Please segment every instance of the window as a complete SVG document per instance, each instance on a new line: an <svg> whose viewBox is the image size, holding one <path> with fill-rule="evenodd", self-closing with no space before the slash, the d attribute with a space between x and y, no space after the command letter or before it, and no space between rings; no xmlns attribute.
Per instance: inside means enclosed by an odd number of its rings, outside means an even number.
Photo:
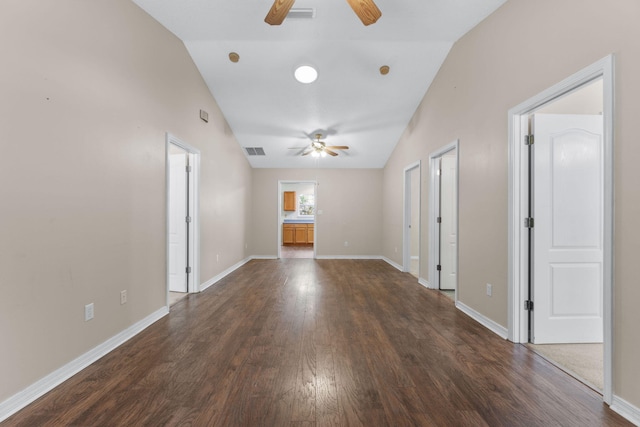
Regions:
<svg viewBox="0 0 640 427"><path fill-rule="evenodd" d="M298 197L298 216L314 216L314 208L315 202L313 194L300 194Z"/></svg>

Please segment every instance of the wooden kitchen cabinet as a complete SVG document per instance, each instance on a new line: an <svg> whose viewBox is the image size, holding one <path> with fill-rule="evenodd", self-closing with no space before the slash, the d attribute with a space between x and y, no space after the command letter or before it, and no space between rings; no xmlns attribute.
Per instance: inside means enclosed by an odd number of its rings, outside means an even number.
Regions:
<svg viewBox="0 0 640 427"><path fill-rule="evenodd" d="M307 242L307 224L295 224L295 237L294 235L295 244L306 244Z"/></svg>
<svg viewBox="0 0 640 427"><path fill-rule="evenodd" d="M291 245L295 243L294 238L294 229L293 224L283 224L283 245Z"/></svg>
<svg viewBox="0 0 640 427"><path fill-rule="evenodd" d="M313 244L314 242L314 224L307 224L307 243L309 244Z"/></svg>
<svg viewBox="0 0 640 427"><path fill-rule="evenodd" d="M306 244L314 244L314 224L308 224L290 223L288 224L283 224L282 239L283 245Z"/></svg>
<svg viewBox="0 0 640 427"><path fill-rule="evenodd" d="M296 195L295 191L285 191L284 194L284 206L283 210L286 211L295 211L296 209Z"/></svg>

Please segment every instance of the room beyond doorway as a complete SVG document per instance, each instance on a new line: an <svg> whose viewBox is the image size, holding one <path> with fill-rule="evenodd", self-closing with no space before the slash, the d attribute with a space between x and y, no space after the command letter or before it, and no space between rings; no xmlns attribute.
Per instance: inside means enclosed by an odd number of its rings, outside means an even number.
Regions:
<svg viewBox="0 0 640 427"><path fill-rule="evenodd" d="M316 217L316 181L279 181L278 186L278 243L278 258L314 258L316 253L316 238L317 234Z"/></svg>

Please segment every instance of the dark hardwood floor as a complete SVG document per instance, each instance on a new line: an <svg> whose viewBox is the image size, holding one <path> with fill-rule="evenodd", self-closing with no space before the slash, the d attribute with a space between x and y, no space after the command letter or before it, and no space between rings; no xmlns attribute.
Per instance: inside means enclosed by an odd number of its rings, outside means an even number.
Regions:
<svg viewBox="0 0 640 427"><path fill-rule="evenodd" d="M485 426L616 426L631 425L604 405L600 396L523 346L505 341L457 310L449 297L421 287L413 276L398 271L381 260L253 260L201 294L189 296L174 305L171 314L1 424L17 426Z"/></svg>

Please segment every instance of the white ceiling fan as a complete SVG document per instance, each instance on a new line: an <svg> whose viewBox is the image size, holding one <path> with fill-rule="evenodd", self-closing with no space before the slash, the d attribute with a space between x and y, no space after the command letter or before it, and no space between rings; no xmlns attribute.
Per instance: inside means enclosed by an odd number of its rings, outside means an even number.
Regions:
<svg viewBox="0 0 640 427"><path fill-rule="evenodd" d="M317 133L315 136L315 140L312 141L310 145L306 147L302 147L302 149L299 153L302 156L306 156L310 154L314 157L326 157L327 154L333 156L338 156L338 153L333 150L348 150L350 146L328 146L325 142L320 140L323 134ZM290 149L300 149L301 147L290 147Z"/></svg>
<svg viewBox="0 0 640 427"><path fill-rule="evenodd" d="M373 0L347 0L351 7L366 27L367 26L373 24L383 15ZM274 3L265 18L265 22L271 25L281 25L296 0L274 0Z"/></svg>

